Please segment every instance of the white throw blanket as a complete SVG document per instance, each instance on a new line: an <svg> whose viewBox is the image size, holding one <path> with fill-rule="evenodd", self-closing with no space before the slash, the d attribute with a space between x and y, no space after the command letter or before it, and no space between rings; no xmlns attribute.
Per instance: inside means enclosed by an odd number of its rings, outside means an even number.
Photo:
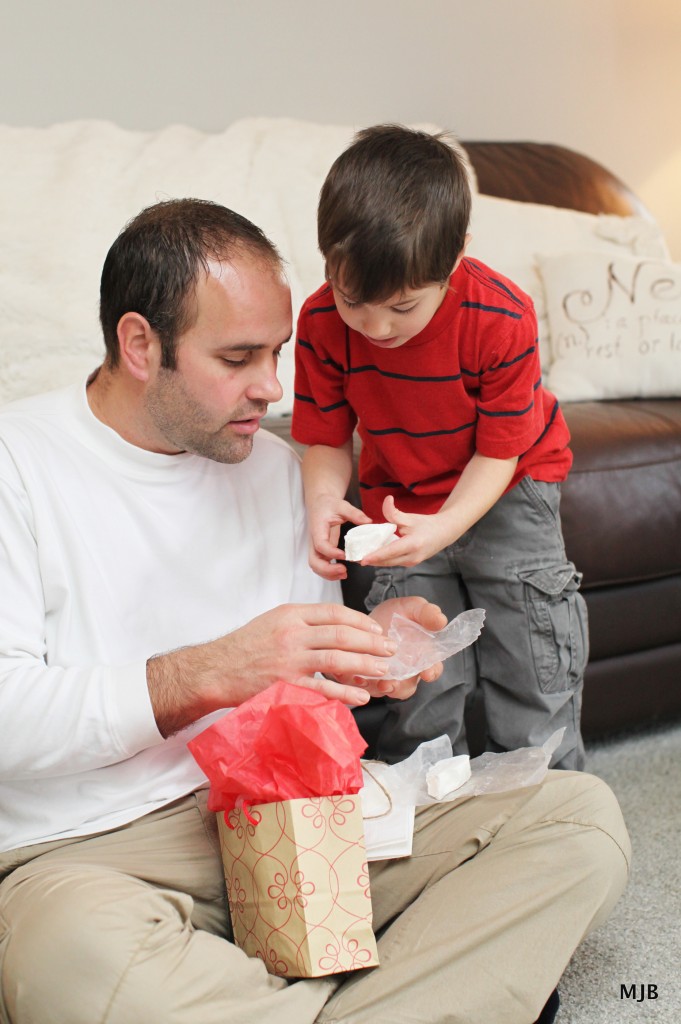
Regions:
<svg viewBox="0 0 681 1024"><path fill-rule="evenodd" d="M104 353L98 323L99 276L106 252L123 225L144 207L166 198L192 196L218 201L249 217L271 237L287 261L295 314L305 297L323 282L323 264L316 245L316 208L320 187L333 160L349 143L355 131L350 126L322 125L293 120L256 118L237 121L221 133L209 134L178 125L152 132L129 131L102 121L76 121L39 129L0 126L0 239L0 402L70 383L97 365ZM286 397L276 411L290 411L292 397L293 353L290 345L280 368Z"/></svg>

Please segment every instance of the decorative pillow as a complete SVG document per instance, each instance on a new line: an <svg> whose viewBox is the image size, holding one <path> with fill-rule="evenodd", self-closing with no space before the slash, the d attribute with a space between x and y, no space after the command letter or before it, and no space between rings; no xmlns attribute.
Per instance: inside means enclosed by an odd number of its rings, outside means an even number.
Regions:
<svg viewBox="0 0 681 1024"><path fill-rule="evenodd" d="M467 252L512 280L534 300L538 318L540 354L543 368L547 373L551 358L548 321L541 280L537 264L537 255L554 256L571 252L594 251L616 256L628 254L664 259L669 256L665 241L656 223L641 217L622 217L610 215L595 215L567 209L503 199L479 194L474 196L470 231L472 236Z"/></svg>
<svg viewBox="0 0 681 1024"><path fill-rule="evenodd" d="M681 396L681 265L626 256L613 257L594 253L573 254L557 257L540 257L538 263L545 291L551 338L552 360L546 384L560 400L573 401L600 399Z"/></svg>

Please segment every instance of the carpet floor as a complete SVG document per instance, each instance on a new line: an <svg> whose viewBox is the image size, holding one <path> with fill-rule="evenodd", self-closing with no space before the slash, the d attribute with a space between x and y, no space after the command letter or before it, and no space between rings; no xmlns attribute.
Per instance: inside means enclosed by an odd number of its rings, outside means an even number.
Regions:
<svg viewBox="0 0 681 1024"><path fill-rule="evenodd" d="M555 1024L624 1024L653 1021L657 1024L678 1024L681 1020L681 860L678 847L681 840L681 723L587 746L587 770L607 781L618 797L633 842L632 873L628 887L606 924L586 939L575 954L559 986L561 1005Z"/></svg>

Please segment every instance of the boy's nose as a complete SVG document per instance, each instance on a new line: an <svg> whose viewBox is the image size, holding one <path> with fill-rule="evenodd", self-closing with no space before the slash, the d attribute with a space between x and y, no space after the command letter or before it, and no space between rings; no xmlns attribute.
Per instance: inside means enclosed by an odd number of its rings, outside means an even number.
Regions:
<svg viewBox="0 0 681 1024"><path fill-rule="evenodd" d="M380 340L384 340L392 337L392 326L389 319L382 315L373 314L366 317L363 327L363 333L371 339Z"/></svg>

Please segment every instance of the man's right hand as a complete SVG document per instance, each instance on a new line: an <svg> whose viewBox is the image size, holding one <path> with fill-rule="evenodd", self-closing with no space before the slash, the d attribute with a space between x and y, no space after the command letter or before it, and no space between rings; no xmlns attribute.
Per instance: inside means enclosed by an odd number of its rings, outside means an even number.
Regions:
<svg viewBox="0 0 681 1024"><path fill-rule="evenodd" d="M384 676L387 658L396 650L394 644L385 637L380 626L365 614L338 604L298 605L281 605L259 616L225 636L205 644L181 649L150 659L147 664L147 680L158 727L162 735L169 736L214 710L235 706L279 680L309 688L353 706L365 704L369 696L363 688L318 677L315 673L336 677Z"/></svg>

